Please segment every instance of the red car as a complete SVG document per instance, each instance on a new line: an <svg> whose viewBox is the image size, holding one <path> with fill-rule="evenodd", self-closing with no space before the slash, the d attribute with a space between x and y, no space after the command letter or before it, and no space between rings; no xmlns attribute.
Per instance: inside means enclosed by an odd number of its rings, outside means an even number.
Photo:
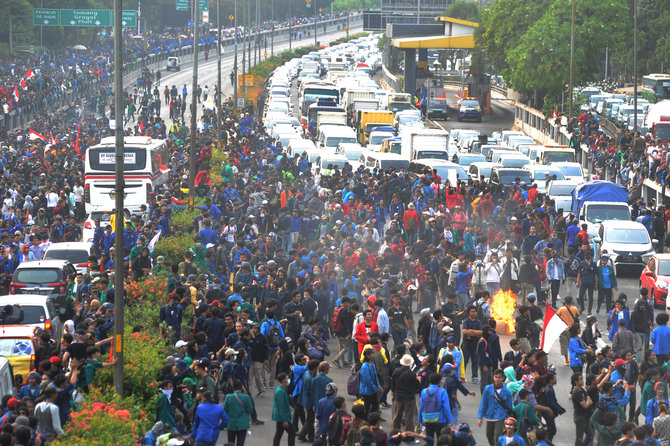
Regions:
<svg viewBox="0 0 670 446"><path fill-rule="evenodd" d="M666 309L666 301L668 293L668 288L670 281L670 253L662 253L653 255L642 272L640 278L640 288L646 288L649 293L649 297L656 303L654 304Z"/></svg>

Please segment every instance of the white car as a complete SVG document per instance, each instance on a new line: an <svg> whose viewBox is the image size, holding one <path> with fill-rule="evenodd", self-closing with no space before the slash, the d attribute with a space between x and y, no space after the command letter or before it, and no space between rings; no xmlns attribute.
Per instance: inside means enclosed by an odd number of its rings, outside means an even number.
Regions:
<svg viewBox="0 0 670 446"><path fill-rule="evenodd" d="M555 207L557 209L563 209L565 215L570 213L572 206L572 193L579 183L573 180L557 180L559 179L550 181L546 191L547 196L554 201Z"/></svg>
<svg viewBox="0 0 670 446"><path fill-rule="evenodd" d="M601 223L598 235L594 240L599 246L599 252L606 251L617 275L621 267L635 267L644 268L650 259L655 253L652 243L658 242L651 239L647 230L643 224L638 222L622 220L608 220Z"/></svg>
<svg viewBox="0 0 670 446"><path fill-rule="evenodd" d="M557 180L565 180L564 174L558 169L552 166L538 165L528 165L524 168L529 171L531 175L532 180L537 187L538 192L545 193L547 184L547 178L551 178L555 175Z"/></svg>
<svg viewBox="0 0 670 446"><path fill-rule="evenodd" d="M100 226L104 229L109 224L112 214L112 210L100 208L94 208L89 215L84 224L82 240L84 242L90 242L93 240L95 229L95 220L100 219ZM125 219L129 220L131 217L129 210L124 210Z"/></svg>
<svg viewBox="0 0 670 446"><path fill-rule="evenodd" d="M580 164L576 162L557 162L551 164L552 167L556 167L562 171L565 176L565 180L571 180L575 181L579 184L584 183L586 179L584 172L584 170Z"/></svg>
<svg viewBox="0 0 670 446"><path fill-rule="evenodd" d="M83 274L88 273L89 257L92 255L99 257L98 249L90 242L61 242L57 243L54 243L49 246L44 254L44 260L67 260L74 266L77 271Z"/></svg>

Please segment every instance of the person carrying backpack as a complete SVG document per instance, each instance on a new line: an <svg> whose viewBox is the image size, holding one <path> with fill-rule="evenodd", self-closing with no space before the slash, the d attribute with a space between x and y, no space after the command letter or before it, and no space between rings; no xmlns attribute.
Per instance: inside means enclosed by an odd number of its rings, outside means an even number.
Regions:
<svg viewBox="0 0 670 446"><path fill-rule="evenodd" d="M352 420L348 431L345 437L344 446L355 446L358 441L360 429L367 426L366 410L364 404L354 404L352 407L352 413L354 418Z"/></svg>
<svg viewBox="0 0 670 446"><path fill-rule="evenodd" d="M429 379L430 385L421 392L418 415L418 423L426 427L426 435L436 438L439 437L443 429L449 429L453 421L448 394L445 388L440 387L441 375L436 373L431 375Z"/></svg>
<svg viewBox="0 0 670 446"><path fill-rule="evenodd" d="M261 334L265 336L268 340L268 358L270 370L270 376L268 380L268 386L273 389L276 371L276 362L277 358L276 351L278 350L280 341L285 338L285 335L281 324L274 319L274 311L267 311L265 319L261 326Z"/></svg>
<svg viewBox="0 0 670 446"><path fill-rule="evenodd" d="M568 257L564 264L564 269L567 286L566 295L576 294L578 290L577 289L576 283L579 272L580 259L576 257L575 247L568 246Z"/></svg>
<svg viewBox="0 0 670 446"><path fill-rule="evenodd" d="M347 435L350 429L353 419L351 415L346 412L346 400L342 397L336 397L334 400L335 412L330 417L328 421L327 438L327 446L343 446L345 443Z"/></svg>

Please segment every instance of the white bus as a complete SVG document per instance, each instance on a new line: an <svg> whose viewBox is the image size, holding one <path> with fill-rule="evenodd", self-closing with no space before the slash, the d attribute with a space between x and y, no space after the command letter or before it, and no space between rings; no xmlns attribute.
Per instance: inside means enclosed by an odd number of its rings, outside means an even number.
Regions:
<svg viewBox="0 0 670 446"><path fill-rule="evenodd" d="M124 174L125 188L124 207L132 213L139 211L141 205L148 203L148 194L168 181L169 173L169 152L165 141L143 136L124 138ZM101 140L100 144L88 148L86 152L85 165L85 201L87 214L95 208L115 209L115 137L106 137Z"/></svg>

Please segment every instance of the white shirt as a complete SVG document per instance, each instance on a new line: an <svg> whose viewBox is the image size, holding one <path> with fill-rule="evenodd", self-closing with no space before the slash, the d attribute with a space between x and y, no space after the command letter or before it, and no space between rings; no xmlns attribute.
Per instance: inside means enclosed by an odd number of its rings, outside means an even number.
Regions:
<svg viewBox="0 0 670 446"><path fill-rule="evenodd" d="M47 207L56 207L58 203L58 196L55 192L51 192L47 194Z"/></svg>
<svg viewBox="0 0 670 446"><path fill-rule="evenodd" d="M75 202L79 203L83 201L84 192L84 188L81 186L76 186L75 184L74 190L73 190L75 198Z"/></svg>

